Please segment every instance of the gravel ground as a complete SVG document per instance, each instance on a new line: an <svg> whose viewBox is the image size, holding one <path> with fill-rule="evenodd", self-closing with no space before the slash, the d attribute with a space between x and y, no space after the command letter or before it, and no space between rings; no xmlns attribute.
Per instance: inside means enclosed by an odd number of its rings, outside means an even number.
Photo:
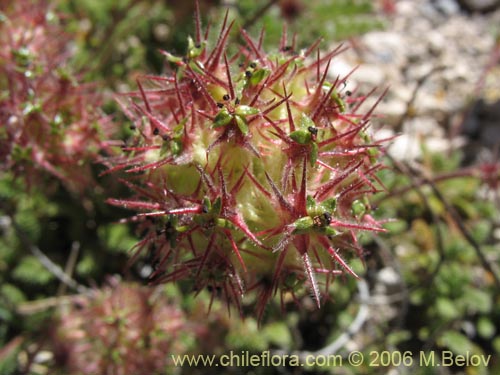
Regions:
<svg viewBox="0 0 500 375"><path fill-rule="evenodd" d="M421 141L425 140L428 150L438 152L445 152L458 147L464 147L470 159L474 159L474 155L493 148L500 143L500 10L486 13L467 13L455 0L395 0L393 13L389 15L386 27L383 31L373 31L355 40L351 49L337 59L331 68L331 76L344 75L355 66L360 65L348 86L357 87L360 92L371 87L389 87L389 92L377 111L385 116L376 127L382 126L381 137L400 134L389 148L389 152L398 159L415 160L421 155ZM461 1L479 9L492 1Z"/></svg>

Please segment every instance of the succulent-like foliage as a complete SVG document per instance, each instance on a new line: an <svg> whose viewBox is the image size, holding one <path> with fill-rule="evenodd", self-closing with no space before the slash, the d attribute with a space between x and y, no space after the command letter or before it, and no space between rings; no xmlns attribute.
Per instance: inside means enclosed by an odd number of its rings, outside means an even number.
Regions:
<svg viewBox="0 0 500 375"><path fill-rule="evenodd" d="M243 294L249 290L257 293L257 313L261 316L267 303L275 294L296 296L307 285L317 305L335 276L345 273L355 275L346 259L352 255L363 256L355 235L359 231L383 231L371 216L366 197L377 190L374 173L381 167L378 163L379 144L372 142L366 131L375 105L362 112L361 108L367 96L344 90L348 76L329 78L330 61L344 49L340 46L322 57L317 49L319 42L304 51L296 51L295 40L289 46L285 30L278 50L268 54L262 49L263 32L256 42L242 29L240 35L244 42L235 53L228 55L231 26L225 18L215 45L210 49L207 34L203 35L198 18L195 37L189 41L186 55L180 58L164 52L168 61L176 67L173 73L163 76L147 76L137 82L140 90L118 97L123 109L132 122L135 134L122 148L123 154L108 161L109 172L124 171L124 181L135 196L129 199L110 199L109 203L140 212L133 219L143 221L145 237L137 244L134 258L151 248L156 250L155 272L150 276L157 281L191 280L194 290L208 288L240 307Z"/></svg>
<svg viewBox="0 0 500 375"><path fill-rule="evenodd" d="M13 170L18 175L24 175L29 183L40 182L40 178L48 173L60 179L70 190L79 191L91 181L90 166L104 145L102 139L109 137L109 133L103 134L105 120L99 109L100 99L92 87L79 84L67 65L71 55L69 39L60 23L59 18L44 1L33 2L25 0L8 2L0 7L0 78L0 169L5 170Z"/></svg>
<svg viewBox="0 0 500 375"><path fill-rule="evenodd" d="M76 306L62 313L51 338L57 364L70 374L156 374L167 366L170 358L166 353L183 353L186 349L185 342L188 336L192 336L188 342L197 334L197 327L187 322L182 310L171 303L164 295L153 289L125 283L113 283L114 285L96 291L92 297L80 296Z"/></svg>

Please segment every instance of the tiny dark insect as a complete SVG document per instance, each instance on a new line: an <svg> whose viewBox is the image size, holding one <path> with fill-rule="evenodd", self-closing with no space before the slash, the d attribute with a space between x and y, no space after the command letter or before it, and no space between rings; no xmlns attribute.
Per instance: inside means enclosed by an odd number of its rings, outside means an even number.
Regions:
<svg viewBox="0 0 500 375"><path fill-rule="evenodd" d="M252 72L248 71L245 71L245 75L248 79L249 78L252 76Z"/></svg>
<svg viewBox="0 0 500 375"><path fill-rule="evenodd" d="M158 135L159 133L159 129L158 128L154 128L153 133L153 135Z"/></svg>
<svg viewBox="0 0 500 375"><path fill-rule="evenodd" d="M257 66L258 65L254 62L253 62L249 64L249 67L253 69L255 69Z"/></svg>
<svg viewBox="0 0 500 375"><path fill-rule="evenodd" d="M225 101L228 101L230 98L231 97L227 94L226 93L223 97L224 102Z"/></svg>
<svg viewBox="0 0 500 375"><path fill-rule="evenodd" d="M223 108L224 106L224 104L222 103L218 103L216 104L218 108Z"/></svg>

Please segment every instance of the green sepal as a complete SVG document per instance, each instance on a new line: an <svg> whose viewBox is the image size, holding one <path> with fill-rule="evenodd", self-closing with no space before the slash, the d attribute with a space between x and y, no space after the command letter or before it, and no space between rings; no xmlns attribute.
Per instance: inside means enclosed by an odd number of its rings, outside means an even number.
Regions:
<svg viewBox="0 0 500 375"><path fill-rule="evenodd" d="M270 70L265 68L261 68L263 69L258 69L255 71L253 73L249 80L250 85L254 86L258 84L270 74Z"/></svg>
<svg viewBox="0 0 500 375"><path fill-rule="evenodd" d="M300 123L300 127L305 130L311 127L315 128L316 126L313 120L308 116L304 113L301 114Z"/></svg>
<svg viewBox="0 0 500 375"><path fill-rule="evenodd" d="M334 198L331 198L327 199L320 204L321 209L322 207L323 212L333 213L334 210L335 212L336 206L336 199Z"/></svg>
<svg viewBox="0 0 500 375"><path fill-rule="evenodd" d="M214 119L214 123L213 124L214 128L216 128L228 125L231 121L233 119L233 115L230 114L227 108L222 108L217 114Z"/></svg>
<svg viewBox="0 0 500 375"><path fill-rule="evenodd" d="M299 129L294 131L289 135L291 139L300 144L305 145L311 142L312 138L312 137L311 133L307 130L303 129Z"/></svg>
<svg viewBox="0 0 500 375"><path fill-rule="evenodd" d="M222 206L222 202L220 197L218 197L214 202L212 205L211 211L210 209L209 212L212 213L219 215L221 211Z"/></svg>
<svg viewBox="0 0 500 375"><path fill-rule="evenodd" d="M175 64L178 64L183 62L183 58L175 56L167 52L165 52L165 53L167 60L168 61Z"/></svg>
<svg viewBox="0 0 500 375"><path fill-rule="evenodd" d="M366 208L365 204L361 201L360 200L356 200L352 202L351 209L354 216L358 218L362 216L366 213Z"/></svg>
<svg viewBox="0 0 500 375"><path fill-rule="evenodd" d="M228 220L226 219L221 218L217 218L216 222L216 226L220 228L235 229L234 225Z"/></svg>
<svg viewBox="0 0 500 375"><path fill-rule="evenodd" d="M312 196L308 195L306 198L306 208L308 215L312 216L316 213L312 212L316 209L316 202Z"/></svg>
<svg viewBox="0 0 500 375"><path fill-rule="evenodd" d="M196 57L200 56L204 48L206 43L204 42L198 47L196 47L196 46L193 39L190 37L188 37L188 52L187 57L190 59L196 58Z"/></svg>
<svg viewBox="0 0 500 375"><path fill-rule="evenodd" d="M259 109L250 106L244 105L238 105L235 110L235 114L241 116L245 116L254 115L259 113Z"/></svg>
<svg viewBox="0 0 500 375"><path fill-rule="evenodd" d="M313 142L312 141L311 146L310 163L312 167L314 166L317 160L318 156L318 152L319 152L317 143Z"/></svg>
<svg viewBox="0 0 500 375"><path fill-rule="evenodd" d="M249 131L248 125L246 120L243 116L237 115L234 116L237 125L243 135L247 135Z"/></svg>
<svg viewBox="0 0 500 375"><path fill-rule="evenodd" d="M212 210L212 204L209 199L208 197L204 197L203 200L203 211L206 213L210 213Z"/></svg>
<svg viewBox="0 0 500 375"><path fill-rule="evenodd" d="M330 226L329 226L322 228L322 231L324 235L329 236L334 236L338 235L338 233L335 229Z"/></svg>
<svg viewBox="0 0 500 375"><path fill-rule="evenodd" d="M346 109L345 103L336 90L333 90L331 94L331 97L334 102L338 105L339 112L344 113Z"/></svg>
<svg viewBox="0 0 500 375"><path fill-rule="evenodd" d="M304 234L310 232L314 225L313 219L309 216L308 216L297 219L293 224L295 228L292 233L293 234Z"/></svg>

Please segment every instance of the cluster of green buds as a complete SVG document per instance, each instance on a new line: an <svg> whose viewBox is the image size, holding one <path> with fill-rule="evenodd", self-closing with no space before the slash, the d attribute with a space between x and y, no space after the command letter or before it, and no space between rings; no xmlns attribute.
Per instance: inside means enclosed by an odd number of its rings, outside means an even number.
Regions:
<svg viewBox="0 0 500 375"><path fill-rule="evenodd" d="M309 289L318 307L335 276L345 273L356 275L349 265L350 258L363 256L358 239L359 232L384 231L372 216L367 198L381 187L374 176L379 169L380 144L371 140L367 130L375 107L383 94L371 106L366 103L368 95L346 91L346 82L350 75L331 77L331 60L345 49L341 46L322 56L319 51L319 41L307 49L298 51L294 41L289 45L285 31L278 49L272 53L265 53L263 46L263 32L256 42L242 29L239 35L245 43L228 48L232 26L226 16L212 49L197 17L195 37L189 39L187 53L182 58L163 52L169 64L175 67L172 73L161 76L147 76L138 81L138 91L120 95L118 101L132 123L133 134L122 147L120 154L108 160L109 173L121 172L132 196L126 199L110 199L109 203L139 212L130 220L141 221L143 237L135 248L134 260L147 252L154 254L152 279L159 282L184 281L195 291L208 288L215 297L221 296L241 309L246 294L255 293L255 305L260 318L267 303L276 295L297 301Z"/></svg>

